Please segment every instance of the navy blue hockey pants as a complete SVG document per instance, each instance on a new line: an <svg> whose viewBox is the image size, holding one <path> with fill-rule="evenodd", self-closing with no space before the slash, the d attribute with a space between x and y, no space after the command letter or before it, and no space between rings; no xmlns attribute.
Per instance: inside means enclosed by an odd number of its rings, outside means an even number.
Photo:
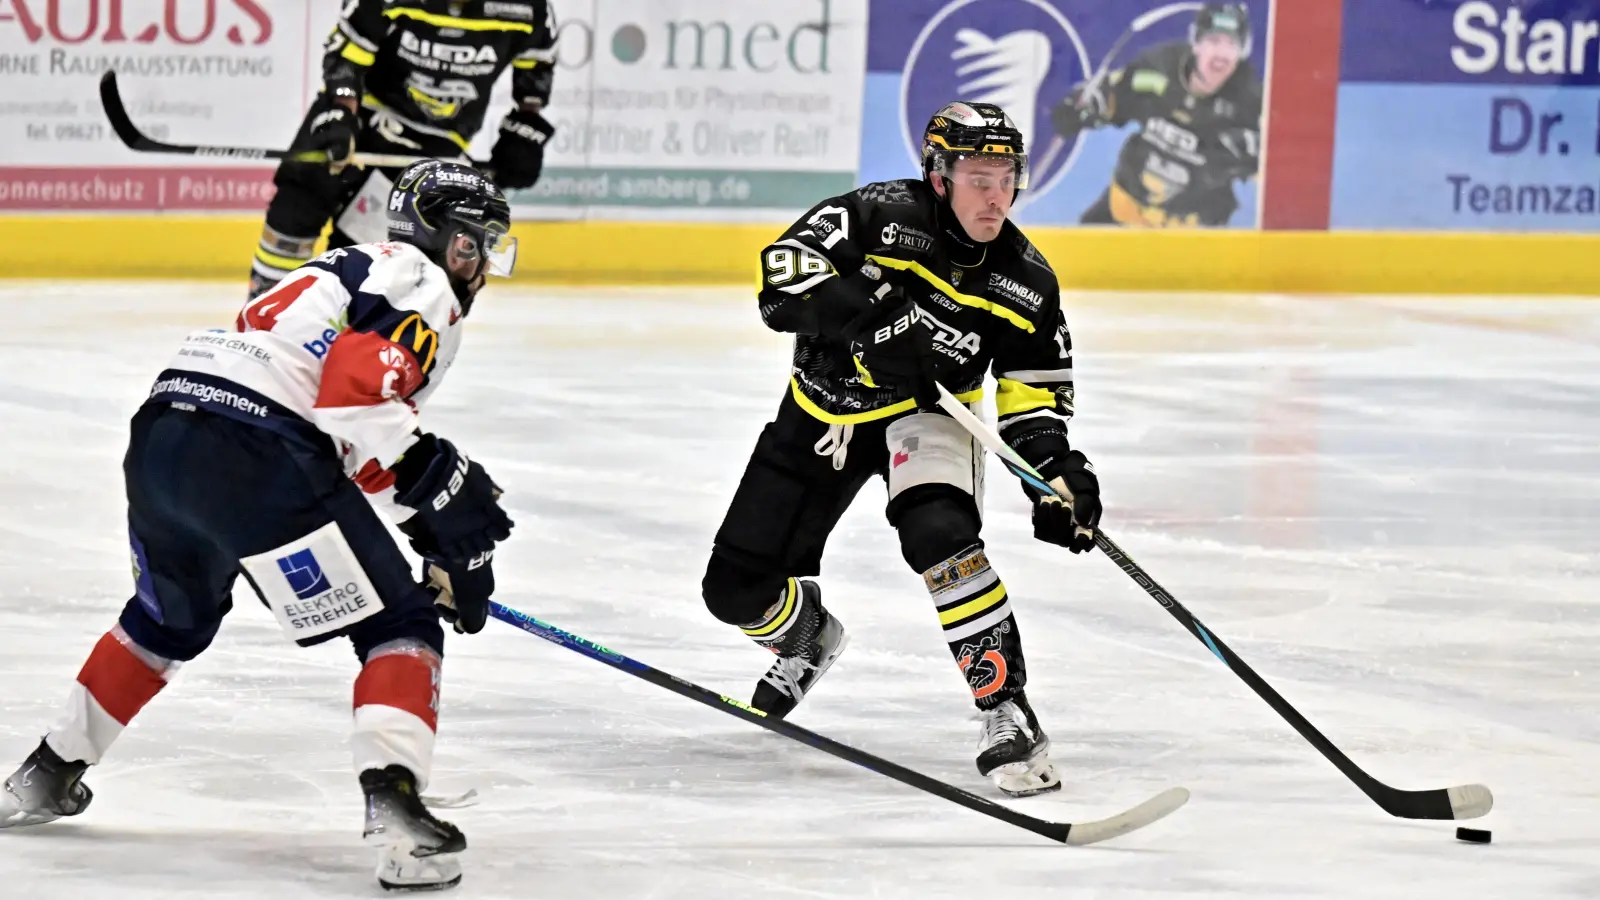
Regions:
<svg viewBox="0 0 1600 900"><path fill-rule="evenodd" d="M304 439L217 415L156 402L141 408L132 420L130 444L124 461L130 535L138 591L121 613L120 625L138 645L165 659L193 660L209 646L232 606L231 593L241 569L240 560L279 548L335 521L384 606L380 611L345 628L300 643L311 644L346 635L361 660L378 644L402 638L418 638L442 654L443 634L431 595L416 583L409 563L358 486L346 477L330 443Z"/></svg>

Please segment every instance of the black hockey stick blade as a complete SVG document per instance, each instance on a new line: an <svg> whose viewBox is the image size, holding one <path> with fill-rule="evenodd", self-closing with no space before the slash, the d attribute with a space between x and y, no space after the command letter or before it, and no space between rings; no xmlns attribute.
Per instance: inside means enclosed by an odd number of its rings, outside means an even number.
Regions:
<svg viewBox="0 0 1600 900"><path fill-rule="evenodd" d="M1401 790L1380 782L1359 767L1147 573L1101 530L1095 532L1095 544L1130 577L1264 700L1304 738L1371 799L1392 816L1410 819L1470 819L1485 815L1493 807L1493 796L1487 785L1471 784L1422 791ZM1012 473L1038 491L1060 495L1041 474L1018 455L994 429L976 417L942 385L938 385L939 404L984 446L996 454Z"/></svg>
<svg viewBox="0 0 1600 900"><path fill-rule="evenodd" d="M1205 626L1103 532L1097 532L1095 542L1102 551L1221 661L1264 700L1302 736L1383 810L1399 818L1443 820L1478 818L1489 812L1493 805L1493 794L1486 785L1470 784L1430 790L1402 790L1377 780L1352 761L1218 637Z"/></svg>
<svg viewBox="0 0 1600 900"><path fill-rule="evenodd" d="M1102 820L1076 823L1057 823L1030 816L869 753L862 751L781 719L773 718L739 701L714 692L640 662L497 602L490 602L490 614L498 620L695 701L985 815L1064 844L1079 846L1102 842L1152 824L1182 807L1190 797L1186 788L1171 788L1132 808Z"/></svg>
<svg viewBox="0 0 1600 900"><path fill-rule="evenodd" d="M137 152L176 154L209 158L247 160L281 160L317 164L328 162L327 152L320 150L290 151L263 148L231 147L169 143L155 140L143 132L133 123L120 94L115 70L109 70L101 77L100 93L104 109L112 128L127 147ZM350 164L364 167L401 168L432 157L358 152L350 157ZM472 160L465 160L476 168L484 171L485 165Z"/></svg>

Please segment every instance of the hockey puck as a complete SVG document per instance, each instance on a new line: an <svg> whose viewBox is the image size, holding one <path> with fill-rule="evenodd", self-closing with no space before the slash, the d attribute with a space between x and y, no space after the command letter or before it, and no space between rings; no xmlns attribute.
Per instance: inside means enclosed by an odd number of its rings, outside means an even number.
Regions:
<svg viewBox="0 0 1600 900"><path fill-rule="evenodd" d="M1476 843L1486 844L1491 842L1491 832L1487 830L1483 830L1458 827L1456 831L1456 838L1461 841Z"/></svg>

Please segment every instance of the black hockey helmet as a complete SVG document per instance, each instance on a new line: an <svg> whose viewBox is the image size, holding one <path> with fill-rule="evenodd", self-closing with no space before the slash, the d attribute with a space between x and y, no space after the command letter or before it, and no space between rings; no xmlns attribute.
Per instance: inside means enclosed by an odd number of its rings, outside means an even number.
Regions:
<svg viewBox="0 0 1600 900"><path fill-rule="evenodd" d="M949 179L958 159L970 157L1005 158L1015 166L1016 186L1019 191L1027 187L1029 170L1023 135L1003 109L991 103L957 101L946 104L933 115L924 131L922 149L924 178L936 173Z"/></svg>
<svg viewBox="0 0 1600 900"><path fill-rule="evenodd" d="M1241 47L1240 58L1249 58L1252 48L1252 30L1248 9L1243 3L1235 2L1220 3L1212 2L1204 4L1197 12L1189 33L1190 45L1197 43L1202 36L1212 33L1221 33L1233 36Z"/></svg>
<svg viewBox="0 0 1600 900"><path fill-rule="evenodd" d="M462 236L468 240L456 248L458 257L475 252L480 262L478 273L509 277L516 263L516 239L509 235L510 209L503 192L485 176L465 164L426 160L409 165L397 179L388 204L388 233L390 240L416 245L443 267L447 249ZM468 242L472 248L463 252Z"/></svg>

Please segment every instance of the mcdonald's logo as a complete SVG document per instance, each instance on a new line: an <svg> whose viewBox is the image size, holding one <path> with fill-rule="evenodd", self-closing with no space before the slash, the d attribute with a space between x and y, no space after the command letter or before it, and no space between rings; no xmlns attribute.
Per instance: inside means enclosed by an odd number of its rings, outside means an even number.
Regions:
<svg viewBox="0 0 1600 900"><path fill-rule="evenodd" d="M426 325L420 314L411 312L392 332L388 338L391 342L411 350L418 362L424 375L431 372L439 346L439 338L437 333Z"/></svg>

